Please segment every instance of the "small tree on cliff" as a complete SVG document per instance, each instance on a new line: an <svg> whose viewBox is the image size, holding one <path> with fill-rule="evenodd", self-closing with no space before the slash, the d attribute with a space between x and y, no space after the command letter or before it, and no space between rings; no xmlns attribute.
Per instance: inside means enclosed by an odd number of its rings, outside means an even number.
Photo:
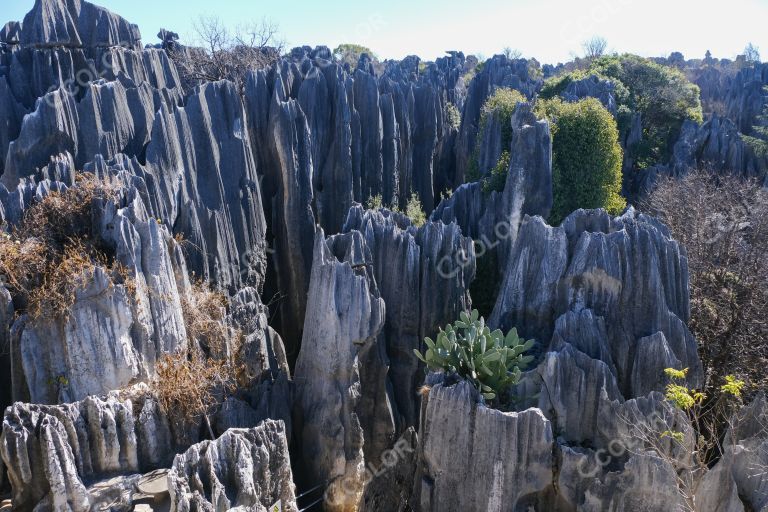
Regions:
<svg viewBox="0 0 768 512"><path fill-rule="evenodd" d="M556 98L540 102L537 106L538 113L552 122L553 145L553 206L550 222L557 225L571 212L580 208L605 208L610 214L619 214L627 204L620 194L622 179L622 150L619 144L616 121L597 99L589 98L573 103L567 103Z"/></svg>

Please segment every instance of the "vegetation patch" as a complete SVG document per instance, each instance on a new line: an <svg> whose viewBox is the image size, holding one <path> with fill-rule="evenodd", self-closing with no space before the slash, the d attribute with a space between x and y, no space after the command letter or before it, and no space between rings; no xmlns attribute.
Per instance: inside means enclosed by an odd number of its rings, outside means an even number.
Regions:
<svg viewBox="0 0 768 512"><path fill-rule="evenodd" d="M201 281L195 281L182 302L182 311L188 339L188 350L162 356L155 365L155 378L150 385L153 392L173 423L180 426L189 425L203 419L212 437L213 435L208 415L218 407L225 397L239 388L246 388L252 380L242 359L243 332L229 326L226 317L227 300L224 295Z"/></svg>
<svg viewBox="0 0 768 512"><path fill-rule="evenodd" d="M662 180L640 206L645 211L658 217L670 229L672 237L680 242L686 249L689 274L691 317L689 325L699 345L699 353L705 372L705 394L716 399L729 374L747 382L747 393L768 388L768 324L765 320L765 312L768 307L768 193L759 182L711 174L705 171L694 171L680 178Z"/></svg>
<svg viewBox="0 0 768 512"><path fill-rule="evenodd" d="M402 214L408 217L414 227L420 227L426 223L427 218L418 195L414 192L407 201L405 211L401 211L395 203L388 206L384 204L382 196L379 194L369 197L365 205L367 209L374 210L385 208L393 212Z"/></svg>
<svg viewBox="0 0 768 512"><path fill-rule="evenodd" d="M93 278L94 267L99 266L105 269L115 283L133 287L133 280L127 269L114 260L111 249L94 231L92 219L94 201L114 201L116 193L113 187L89 174L79 174L76 185L62 192L53 192L27 209L20 224L0 237L0 273L13 298L16 312L26 313L33 319L45 317L52 318L66 318L75 300L75 292Z"/></svg>
<svg viewBox="0 0 768 512"><path fill-rule="evenodd" d="M625 208L626 202L620 194L622 182L622 150L619 144L616 121L597 99L589 98L573 103L564 102L558 98L541 101L537 104L537 114L550 120L553 140L553 205L550 221L553 225L559 224L571 212L580 208L605 208L610 214L618 214Z"/></svg>
<svg viewBox="0 0 768 512"><path fill-rule="evenodd" d="M522 372L534 358L525 354L534 344L533 340L526 341L519 338L516 329L512 329L505 336L501 330L491 331L476 309L469 314L462 312L459 320L441 329L435 342L427 336L424 341L427 348L425 353L414 350L415 354L431 370L454 374L472 383L485 399L492 403L504 404L511 402L510 388L518 383Z"/></svg>
<svg viewBox="0 0 768 512"><path fill-rule="evenodd" d="M511 119L518 103L527 101L526 97L517 90L506 88L498 88L485 102L481 110L478 133L476 137L475 148L469 163L469 168L466 175L466 181L471 182L481 180L496 180L492 183L487 185L484 183L483 189L488 193L493 190L503 190L503 182L499 188L499 181L502 177L490 177L482 175L479 168L479 153L491 116L496 116L501 127L501 145L503 152L493 169L497 171L503 167L503 181L506 182L506 173L509 161L509 152L512 136ZM508 159L506 168L500 162L504 158Z"/></svg>
<svg viewBox="0 0 768 512"><path fill-rule="evenodd" d="M540 94L541 99L552 99L558 97L570 83L594 75L601 79L610 81L614 86L614 94L618 107L616 116L619 130L623 139L631 129L634 115L639 113L642 125L641 140L626 149L637 169L643 169L659 163L665 163L671 155L672 146L678 135L683 122L688 119L701 122L703 118L699 88L690 82L679 69L663 65L639 56L626 54L597 57L587 60L587 67L547 79Z"/></svg>

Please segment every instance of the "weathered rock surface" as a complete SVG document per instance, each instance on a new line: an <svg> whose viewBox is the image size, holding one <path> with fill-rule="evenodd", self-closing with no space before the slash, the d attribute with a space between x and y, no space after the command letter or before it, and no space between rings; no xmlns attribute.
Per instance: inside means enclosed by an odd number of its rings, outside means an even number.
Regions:
<svg viewBox="0 0 768 512"><path fill-rule="evenodd" d="M52 404L81 400L90 395L100 395L148 378L153 374L155 362L161 354L186 350L187 337L180 303L190 287L186 277L187 271L179 248L165 228L149 217L136 188L128 188L122 200L122 205L112 202L93 204L93 234L112 247L116 259L124 266L134 285L131 293L102 267L83 271L83 284L76 289L74 303L70 310L57 316L44 316L33 319L24 314L14 322L11 343L11 358L21 362L22 378L14 383L14 398ZM50 191L42 183L35 188L41 199Z"/></svg>
<svg viewBox="0 0 768 512"><path fill-rule="evenodd" d="M359 352L375 344L385 321L385 305L366 273L363 239L359 233L353 233L347 237L349 243L346 261L339 261L326 241L321 229L315 236L314 258L302 346L295 372L296 394L296 427L300 433L302 454L312 485L327 482L326 501L332 510L354 510L362 495L364 484L363 432L357 410L361 395L359 367Z"/></svg>
<svg viewBox="0 0 768 512"><path fill-rule="evenodd" d="M474 151L478 132L482 107L486 100L497 88L504 87L518 90L531 99L542 83L541 80L532 78L529 72L529 62L525 59L509 59L502 55L496 55L485 63L482 70L474 78L469 85L461 123L456 143L456 184L463 183Z"/></svg>
<svg viewBox="0 0 768 512"><path fill-rule="evenodd" d="M689 318L688 279L687 261L684 250L670 237L666 228L653 219L631 209L621 217L613 218L601 211L577 211L570 215L560 227L548 227L540 217L527 217L523 222L509 257L503 283L490 323L506 330L515 325L525 337L534 337L544 344L552 339L557 319L562 315L587 309L605 321L607 339L600 347L587 349L594 356L605 353L605 346L611 353L611 359L603 362L616 368L616 379L623 397L631 398L648 392L648 383L657 382L667 363L676 359L683 368L690 368L689 378L692 384L699 383L702 376L694 339L686 325ZM664 335L646 344L642 339L657 332ZM633 373L633 369L643 368L643 374ZM592 318L583 317L589 325Z"/></svg>
<svg viewBox="0 0 768 512"><path fill-rule="evenodd" d="M85 511L90 509L91 499L84 483L110 474L143 472L169 463L175 449L175 439L168 422L153 400L140 398L122 399L116 392L103 399L90 397L80 402L56 406L46 406L17 403L7 410L4 418L0 450L12 486L14 506L22 509L35 507L42 503L43 509Z"/></svg>
<svg viewBox="0 0 768 512"><path fill-rule="evenodd" d="M511 143L509 148L500 149L510 151L510 161L503 191L486 193L480 183L471 183L460 186L450 197L441 201L430 217L434 220L440 220L445 223L454 222L458 223L463 233L475 240L479 252L495 254L500 275L505 267L510 248L516 237L519 226L525 215L548 217L552 206L552 141L548 121L537 120L529 104L519 103L513 115L511 122Z"/></svg>
<svg viewBox="0 0 768 512"><path fill-rule="evenodd" d="M360 511L391 511L404 512L414 508L415 504L411 502L411 492L417 465L418 449L418 439L414 428L409 428L395 444L393 448L385 453L378 465L368 464L369 477L370 481L367 486L360 507Z"/></svg>
<svg viewBox="0 0 768 512"><path fill-rule="evenodd" d="M176 456L168 476L168 481L173 511L210 510L214 511L243 510L266 512L274 505L279 503L283 511L298 512L296 502L285 428L281 421L267 420L250 429L231 429L214 441L204 441L191 447L185 452Z"/></svg>
<svg viewBox="0 0 768 512"><path fill-rule="evenodd" d="M712 471L712 473L723 473L717 478L712 478L712 482L703 481L702 487L711 495L729 497L728 491L730 486L733 494L738 495L744 504L754 510L762 512L768 509L768 447L768 406L765 393L761 392L750 405L736 415L731 429L726 436L724 445L725 451L724 457Z"/></svg>
<svg viewBox="0 0 768 512"><path fill-rule="evenodd" d="M642 176L642 181L637 188L642 192L647 192L653 189L655 182L662 176L680 177L695 169L707 169L723 175L731 175L759 180L768 185L768 162L765 157L760 156L745 142L733 121L714 115L700 126L692 121L686 121L682 126L680 136L673 149L672 159L668 164L651 167Z"/></svg>
<svg viewBox="0 0 768 512"><path fill-rule="evenodd" d="M407 427L417 425L419 410L417 391L423 380L422 366L413 356L413 349L421 350L422 338L435 334L440 327L455 320L459 313L469 307L468 287L474 275L474 255L470 240L463 236L457 225L429 222L418 228L411 226L407 217L385 210L365 210L358 205L350 209L344 229L345 233L361 232L371 256L366 262L383 300L387 304L384 328L385 365L388 369L387 387L391 386L394 400L391 405L398 435Z"/></svg>
<svg viewBox="0 0 768 512"><path fill-rule="evenodd" d="M608 111L615 115L617 110L617 106L614 94L615 87L612 81L601 79L594 74L580 80L571 81L560 95L565 101L574 102L589 97L598 99Z"/></svg>
<svg viewBox="0 0 768 512"><path fill-rule="evenodd" d="M429 393L420 431L420 470L416 481L419 509L423 511L464 510L524 510L529 506L534 506L551 491L554 441L552 425L539 410L534 409L513 413L506 413L485 407L481 402L477 392L467 381L456 384L435 383Z"/></svg>

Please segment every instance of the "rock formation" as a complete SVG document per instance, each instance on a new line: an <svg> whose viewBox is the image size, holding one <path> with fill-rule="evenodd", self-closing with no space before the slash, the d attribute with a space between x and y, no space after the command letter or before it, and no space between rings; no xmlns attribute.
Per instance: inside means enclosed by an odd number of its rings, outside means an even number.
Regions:
<svg viewBox="0 0 768 512"><path fill-rule="evenodd" d="M168 478L172 509L180 511L203 510L225 511L235 509L269 512L276 503L282 511L297 512L285 427L281 422L268 420L250 429L230 429L214 441L204 441L191 447L184 453L176 456Z"/></svg>
<svg viewBox="0 0 768 512"><path fill-rule="evenodd" d="M91 481L117 473L131 474L146 471L169 464L174 452L176 440L166 417L159 409L155 401L141 397L123 398L116 391L103 399L91 397L79 402L55 406L43 406L18 403L8 409L4 417L0 453L8 468L8 475L13 491L14 506L24 509L39 506L44 509L85 511L90 509L93 499L85 485Z"/></svg>
<svg viewBox="0 0 768 512"><path fill-rule="evenodd" d="M494 56L483 64L455 50L428 64L413 56L380 63L363 53L356 64L337 60L328 47L299 47L244 76L242 89L227 81L182 83L174 59L189 51L172 31L160 30L161 44L144 48L136 25L84 0L37 0L23 21L0 28L0 235L10 240L35 206L96 181L112 193L92 199L82 231L104 252L105 262L88 262L75 274L74 301L56 315L35 315L17 288L0 280L0 404L5 410L0 448L0 492L10 485L14 507L21 510L138 510L147 471L166 479L171 510L300 510L303 498L293 487L321 494L325 510L636 510L667 511L691 498L679 488L696 434L684 414L664 399L664 368L689 368L688 385L698 386L704 377L689 324L688 268L685 251L659 222L632 209L614 219L602 211L575 211L558 228L546 225L552 204L552 136L549 122L537 119L532 106L543 83L537 61ZM752 65L730 74L705 64L696 76L707 102L724 106L702 124L684 123L670 161L649 169L633 187L649 189L661 175L678 176L701 165L742 176L763 178L768 164L743 142L763 107L766 65ZM514 390L516 400L504 411L492 409L470 383L450 374L427 373L412 351L479 302L480 287L490 288L489 324L536 340L535 359ZM692 493L706 511L766 510L766 478L752 469L768 466L765 397L761 395L735 417L723 444L725 452ZM177 422L156 391L157 362L170 355L188 363L192 354L231 365L236 381L212 389L204 413ZM214 347L190 326L206 312L190 309L192 295L203 282L220 298L211 327L225 333L224 343ZM516 88L529 100L518 104L507 127L494 114L478 139L483 104L500 87ZM570 83L561 95L568 101L594 96L617 114L613 83L592 76ZM510 153L502 190L489 191L482 182L464 183L472 158L486 178L505 152ZM423 223L402 213L415 195L430 219ZM629 120L624 143L640 140L642 124L639 115ZM680 434L675 444L642 436L661 427Z"/></svg>

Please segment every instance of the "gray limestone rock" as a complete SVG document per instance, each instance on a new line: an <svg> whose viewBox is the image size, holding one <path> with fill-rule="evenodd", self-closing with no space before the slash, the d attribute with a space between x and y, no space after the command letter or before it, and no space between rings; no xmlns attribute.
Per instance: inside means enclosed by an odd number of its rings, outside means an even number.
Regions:
<svg viewBox="0 0 768 512"><path fill-rule="evenodd" d="M361 394L358 352L375 344L385 320L385 302L378 297L357 258L349 257L343 262L336 259L321 230L315 234L314 256L302 345L295 371L296 401L294 418L308 475L313 484L327 483L326 503L333 510L354 510L362 495L364 484L363 433L357 409ZM362 238L357 234L358 241L351 240L350 250L362 246Z"/></svg>
<svg viewBox="0 0 768 512"><path fill-rule="evenodd" d="M654 383L658 383L664 369L677 360L683 368L690 367L689 380L695 386L702 377L694 339L686 326L689 317L688 276L686 253L670 236L666 228L653 219L630 210L624 216L613 219L602 211L576 211L557 228L547 226L540 217L527 217L523 222L509 257L503 283L490 323L503 329L517 327L523 335L543 341L552 339L557 318L562 315L588 309L605 320L607 339L599 347L588 350L594 357L610 349L611 357L606 363L616 367L616 378L622 395L629 398L645 394ZM662 333L664 339L643 340L650 333Z"/></svg>
<svg viewBox="0 0 768 512"><path fill-rule="evenodd" d="M245 510L261 512L272 511L272 506L279 503L281 511L298 512L284 424L280 421L267 420L250 429L230 429L214 441L204 441L191 447L185 452L176 456L171 470L168 474L168 486L171 497L171 509L179 512L199 510L222 512L229 510Z"/></svg>
<svg viewBox="0 0 768 512"><path fill-rule="evenodd" d="M122 399L117 392L103 398L90 397L80 402L57 406L46 406L17 403L7 409L3 422L0 450L13 491L13 500L16 507L30 509L44 502L43 509L90 511L91 498L84 483L116 473L134 473L148 470L169 462L174 452L173 436L165 416L158 412L152 400L139 397ZM146 450L150 446L155 446L155 450ZM156 411L145 415L145 411ZM142 411L138 417L135 411Z"/></svg>
<svg viewBox="0 0 768 512"><path fill-rule="evenodd" d="M466 381L451 386L436 383L430 390L420 430L420 471L415 484L419 498L419 509L423 511L468 510L524 510L550 491L553 483L553 458L554 438L551 424L538 409L507 413L488 408L481 403L477 391Z"/></svg>

